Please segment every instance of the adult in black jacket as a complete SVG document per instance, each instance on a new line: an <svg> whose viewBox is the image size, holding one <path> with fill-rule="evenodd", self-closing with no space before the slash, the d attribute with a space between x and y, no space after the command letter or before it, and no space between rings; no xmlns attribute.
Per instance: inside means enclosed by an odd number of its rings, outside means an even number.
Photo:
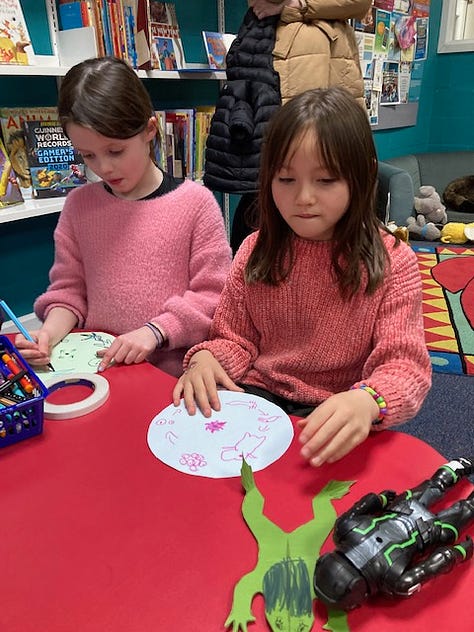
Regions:
<svg viewBox="0 0 474 632"><path fill-rule="evenodd" d="M227 193L243 194L235 213L239 221L234 221L231 240L234 253L249 230L241 218L246 209L252 206L256 198L261 148L266 125L274 112L281 104L281 99L278 73L273 70L272 52L274 47L276 26L279 16L275 15L258 20L251 8L245 15L237 36L233 42L226 57L227 79L220 93L212 120L206 146L204 184L211 189Z"/></svg>

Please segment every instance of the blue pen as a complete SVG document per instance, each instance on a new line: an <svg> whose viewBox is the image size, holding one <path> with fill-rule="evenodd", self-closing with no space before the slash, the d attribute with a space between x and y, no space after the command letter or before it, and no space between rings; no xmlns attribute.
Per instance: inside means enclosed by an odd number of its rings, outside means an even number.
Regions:
<svg viewBox="0 0 474 632"><path fill-rule="evenodd" d="M0 300L0 306L7 315L12 321L25 338L26 339L32 342L35 342L31 335L29 333L9 307L4 300ZM52 363L48 363L48 367L53 371L55 370L51 364Z"/></svg>

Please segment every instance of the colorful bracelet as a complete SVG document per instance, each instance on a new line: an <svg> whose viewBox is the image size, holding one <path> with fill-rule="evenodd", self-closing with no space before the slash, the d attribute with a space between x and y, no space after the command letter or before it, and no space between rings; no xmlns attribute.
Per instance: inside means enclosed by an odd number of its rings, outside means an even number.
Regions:
<svg viewBox="0 0 474 632"><path fill-rule="evenodd" d="M165 340L163 335L160 329L154 323L150 322L146 322L145 325L147 327L152 331L155 336L157 343L157 348L162 348L164 344Z"/></svg>
<svg viewBox="0 0 474 632"><path fill-rule="evenodd" d="M365 384L361 384L358 386L354 386L350 389L356 389L358 388L364 390L370 394L375 401L379 407L379 414L377 418L373 423L373 425L377 425L382 422L387 412L387 405L383 397L373 389L369 386Z"/></svg>

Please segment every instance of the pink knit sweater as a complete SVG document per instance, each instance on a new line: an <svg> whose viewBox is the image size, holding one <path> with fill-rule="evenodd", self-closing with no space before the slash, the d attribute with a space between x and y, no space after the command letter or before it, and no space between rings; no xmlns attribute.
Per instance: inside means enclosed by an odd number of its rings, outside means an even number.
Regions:
<svg viewBox="0 0 474 632"><path fill-rule="evenodd" d="M185 349L207 337L211 320L230 267L231 255L220 208L211 192L197 183L186 181L176 189L160 197L139 201L122 200L107 192L101 182L82 186L68 195L55 232L55 260L50 272L50 286L36 301L34 307L39 318L43 320L52 307L63 306L77 314L79 328L90 330L103 330L118 334L130 331L151 320L159 324L166 333L169 341L168 347L155 353L152 360L166 371L175 374L181 372L181 364Z"/></svg>
<svg viewBox="0 0 474 632"><path fill-rule="evenodd" d="M220 362L233 380L258 386L290 400L315 405L332 395L364 381L385 398L388 408L384 423L379 428L402 422L414 416L420 407L431 385L431 367L424 339L421 305L421 281L414 252L404 242L394 249L394 238L388 234L384 238L391 258L391 271L383 285L371 297L360 291L349 301L342 300L330 269L331 243L294 239L296 263L289 277L276 287L260 283L245 285L243 271L256 239L255 233L245 240L236 256L211 327L211 340L197 345L186 354L185 367L192 354L201 349L208 349Z"/></svg>

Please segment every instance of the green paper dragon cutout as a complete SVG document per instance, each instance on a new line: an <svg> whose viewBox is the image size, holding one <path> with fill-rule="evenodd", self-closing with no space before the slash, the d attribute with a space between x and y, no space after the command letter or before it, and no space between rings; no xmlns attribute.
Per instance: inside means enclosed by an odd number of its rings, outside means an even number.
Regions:
<svg viewBox="0 0 474 632"><path fill-rule="evenodd" d="M226 629L232 626L232 632L248 632L248 624L256 621L251 611L251 604L255 594L261 592L265 600L265 616L273 632L309 632L314 624L313 603L315 596L312 579L316 559L324 542L334 526L337 514L330 500L342 498L349 490L354 481L330 481L312 500L314 518L289 533L285 532L263 514L264 499L256 485L251 467L243 460L241 476L245 494L242 504L242 514L259 547L258 560L254 569L239 580L235 586L231 611L225 622ZM347 613L337 610L328 611L328 620L323 629L334 632L349 632Z"/></svg>

